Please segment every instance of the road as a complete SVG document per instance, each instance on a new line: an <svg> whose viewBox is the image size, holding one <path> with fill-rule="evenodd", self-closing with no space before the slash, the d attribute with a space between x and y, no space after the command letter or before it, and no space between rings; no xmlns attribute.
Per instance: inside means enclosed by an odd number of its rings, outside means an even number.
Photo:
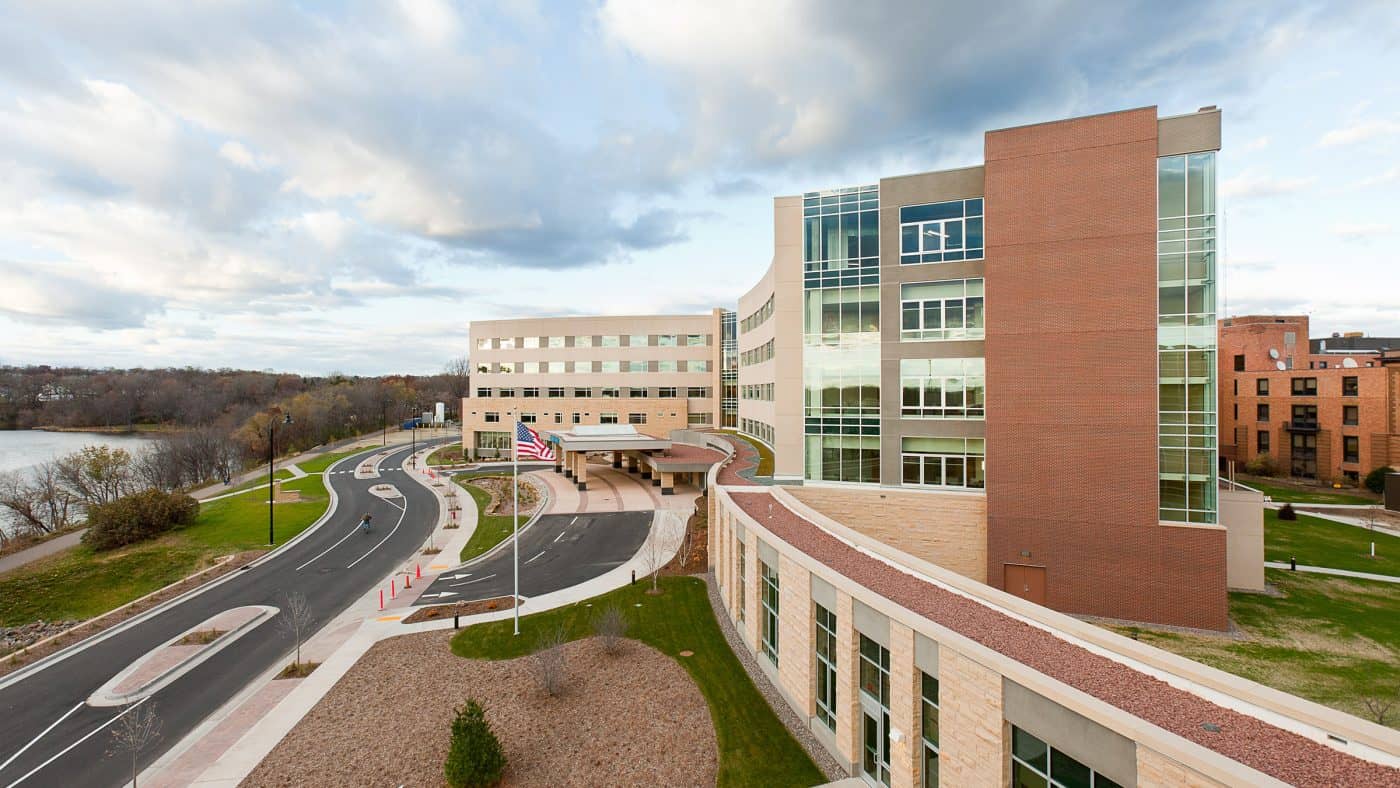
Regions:
<svg viewBox="0 0 1400 788"><path fill-rule="evenodd" d="M653 517L650 511L544 515L520 535L520 596L529 598L565 588L598 576L628 561L644 543ZM508 539L503 547L456 570L445 573L426 588L415 603L419 605L470 601L511 595L513 590L513 551Z"/></svg>
<svg viewBox="0 0 1400 788"><path fill-rule="evenodd" d="M111 743L110 724L122 709L85 706L84 701L107 680L153 648L225 609L248 605L284 606L289 593L304 594L319 628L415 554L439 519L438 498L399 469L411 448L390 448L379 479L359 480L345 471L382 449L375 447L334 464L328 477L339 502L327 521L299 542L214 587L41 670L0 678L0 788L18 785L122 785L130 779L129 759L107 756ZM141 754L143 769L261 674L288 659L294 642L272 619L255 628L148 699L161 721L161 740ZM390 502L369 493L370 485L394 483L405 497ZM357 532L357 523L364 512L373 513L375 528L368 534Z"/></svg>

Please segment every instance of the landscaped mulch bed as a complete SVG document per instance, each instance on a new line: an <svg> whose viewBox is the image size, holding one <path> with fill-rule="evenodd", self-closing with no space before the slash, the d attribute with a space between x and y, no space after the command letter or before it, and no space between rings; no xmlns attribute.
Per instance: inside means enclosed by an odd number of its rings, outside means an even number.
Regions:
<svg viewBox="0 0 1400 788"><path fill-rule="evenodd" d="M688 539L678 548L677 553L659 572L664 576L705 574L708 570L708 509L705 494L696 499L696 509L688 518L686 526ZM683 553L685 558L682 564Z"/></svg>
<svg viewBox="0 0 1400 788"><path fill-rule="evenodd" d="M486 514L491 515L510 516L512 512L513 496L513 485L511 477L493 476L466 477L464 481L485 490L491 496L491 501L487 508ZM532 482L522 477L519 483L521 515L531 515L538 508L541 497Z"/></svg>
<svg viewBox="0 0 1400 788"><path fill-rule="evenodd" d="M569 679L563 695L550 698L537 686L530 657L506 661L464 660L449 650L450 632L431 632L390 638L373 646L248 777L243 785L383 785L442 786L453 708L471 697L481 703L509 761L503 784L521 786L714 785L719 756L705 699L681 665L637 641L626 641L621 655L606 656L596 638L565 644Z"/></svg>
<svg viewBox="0 0 1400 788"><path fill-rule="evenodd" d="M404 624L410 624L459 616L467 616L481 613L513 608L515 600L509 596L503 596L490 599L421 607L400 622Z"/></svg>

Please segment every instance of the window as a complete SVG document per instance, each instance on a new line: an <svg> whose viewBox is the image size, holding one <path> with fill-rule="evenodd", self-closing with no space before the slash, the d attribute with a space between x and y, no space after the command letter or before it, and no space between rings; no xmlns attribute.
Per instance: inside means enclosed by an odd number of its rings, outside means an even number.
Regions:
<svg viewBox="0 0 1400 788"><path fill-rule="evenodd" d="M704 335L698 334L688 334L685 338L685 342L686 346L703 346L705 343Z"/></svg>
<svg viewBox="0 0 1400 788"><path fill-rule="evenodd" d="M1262 454L1270 452L1271 436L1269 432L1265 430L1259 430L1256 435L1257 453Z"/></svg>
<svg viewBox="0 0 1400 788"><path fill-rule="evenodd" d="M1291 381L1291 390L1293 396L1317 396L1317 378L1293 378Z"/></svg>
<svg viewBox="0 0 1400 788"><path fill-rule="evenodd" d="M1234 357L1234 371L1245 371L1245 356L1241 354L1236 354Z"/></svg>
<svg viewBox="0 0 1400 788"><path fill-rule="evenodd" d="M620 337L619 335L603 335L598 338L599 342L597 346L607 348L616 348L621 346Z"/></svg>
<svg viewBox="0 0 1400 788"><path fill-rule="evenodd" d="M513 337L508 338L499 338L497 347L500 349L514 349L516 345Z"/></svg>
<svg viewBox="0 0 1400 788"><path fill-rule="evenodd" d="M740 333L746 333L766 321L773 314L774 298L771 294L765 304L749 316L740 321Z"/></svg>
<svg viewBox="0 0 1400 788"><path fill-rule="evenodd" d="M742 366L748 366L764 362L772 359L774 354L774 340L769 340L765 344L753 349L742 352L740 361Z"/></svg>
<svg viewBox="0 0 1400 788"><path fill-rule="evenodd" d="M983 200L978 198L912 206L901 206L900 211L900 264L933 263L983 259Z"/></svg>
<svg viewBox="0 0 1400 788"><path fill-rule="evenodd" d="M981 489L985 487L985 440L976 438L904 437L901 439L902 457L902 481L905 486L925 486Z"/></svg>
<svg viewBox="0 0 1400 788"><path fill-rule="evenodd" d="M620 398L620 389L617 387L603 387L600 391L601 398Z"/></svg>
<svg viewBox="0 0 1400 788"><path fill-rule="evenodd" d="M628 387L628 398L645 398L647 395L647 389L639 387Z"/></svg>
<svg viewBox="0 0 1400 788"><path fill-rule="evenodd" d="M691 360L687 362L687 370L690 372L709 372L709 360Z"/></svg>
<svg viewBox="0 0 1400 788"><path fill-rule="evenodd" d="M484 423L500 423L500 416L499 412L489 411L484 413Z"/></svg>
<svg viewBox="0 0 1400 788"><path fill-rule="evenodd" d="M687 425L704 425L711 424L711 412L692 412L687 414Z"/></svg>
<svg viewBox="0 0 1400 788"><path fill-rule="evenodd" d="M475 433L475 449L487 449L499 451L508 451L511 447L512 434L510 432L479 431Z"/></svg>
<svg viewBox="0 0 1400 788"><path fill-rule="evenodd" d="M537 422L537 417L535 413L527 412L521 412L519 416L519 422L527 424L533 424Z"/></svg>
<svg viewBox="0 0 1400 788"><path fill-rule="evenodd" d="M738 618L740 622L745 621L746 601L746 585L747 581L745 544L740 540L737 544L737 571L738 575L737 588Z"/></svg>
<svg viewBox="0 0 1400 788"><path fill-rule="evenodd" d="M663 360L657 362L657 371L662 372L674 372L678 371L678 365L676 360Z"/></svg>
<svg viewBox="0 0 1400 788"><path fill-rule="evenodd" d="M1262 422L1268 422L1270 419L1269 404L1265 403L1261 403L1256 405L1256 420Z"/></svg>
<svg viewBox="0 0 1400 788"><path fill-rule="evenodd" d="M592 398L592 388L574 388L574 396L577 398Z"/></svg>
<svg viewBox="0 0 1400 788"><path fill-rule="evenodd" d="M590 335L586 336L576 336L574 339L574 347L579 348L589 348L594 346L593 336Z"/></svg>
<svg viewBox="0 0 1400 788"><path fill-rule="evenodd" d="M660 398L677 398L677 387L661 387L657 389L657 396Z"/></svg>
<svg viewBox="0 0 1400 788"><path fill-rule="evenodd" d="M562 336L549 336L546 343L548 348L561 348L565 347L565 338Z"/></svg>
<svg viewBox="0 0 1400 788"><path fill-rule="evenodd" d="M833 732L836 728L837 651L836 640L836 616L821 605L815 605L816 702L816 717Z"/></svg>
<svg viewBox="0 0 1400 788"><path fill-rule="evenodd" d="M1269 379L1265 378L1260 378L1256 380L1256 394L1259 396L1267 396L1269 393Z"/></svg>
<svg viewBox="0 0 1400 788"><path fill-rule="evenodd" d="M1293 405L1291 410L1292 412L1292 421L1295 426L1305 427L1317 425L1317 406L1313 405Z"/></svg>
<svg viewBox="0 0 1400 788"><path fill-rule="evenodd" d="M554 424L563 424L563 414L559 412L553 413L554 419Z"/></svg>
<svg viewBox="0 0 1400 788"><path fill-rule="evenodd" d="M538 398L540 395L540 389L537 387L526 387L521 390L524 398Z"/></svg>
<svg viewBox="0 0 1400 788"><path fill-rule="evenodd" d="M657 346L662 347L674 347L678 346L678 339L677 335L671 334L663 334L661 335L657 335Z"/></svg>
<svg viewBox="0 0 1400 788"><path fill-rule="evenodd" d="M859 670L860 690L863 697L861 704L861 714L863 723L862 744L862 768L865 773L884 785L890 785L889 724L890 652L875 641L862 634L859 638Z"/></svg>
<svg viewBox="0 0 1400 788"><path fill-rule="evenodd" d="M546 371L551 374L563 374L565 371L565 362L561 361L549 361L551 362L542 363L543 371Z"/></svg>
<svg viewBox="0 0 1400 788"><path fill-rule="evenodd" d="M618 417L617 413L600 413L600 424L618 424Z"/></svg>
<svg viewBox="0 0 1400 788"><path fill-rule="evenodd" d="M488 338L479 338L476 342L477 349L490 349L492 340Z"/></svg>
<svg viewBox="0 0 1400 788"><path fill-rule="evenodd" d="M540 347L540 338L536 336L522 338L521 347L527 349L536 349Z"/></svg>
<svg viewBox="0 0 1400 788"><path fill-rule="evenodd" d="M776 666L778 665L779 631L779 580L776 570L760 560L760 583L762 615L761 624L761 651Z"/></svg>
<svg viewBox="0 0 1400 788"><path fill-rule="evenodd" d="M498 396L502 398L512 398L516 396L516 392L514 388L500 388L498 391Z"/></svg>
<svg viewBox="0 0 1400 788"><path fill-rule="evenodd" d="M1355 426L1359 424L1359 408L1355 405L1345 405L1343 409L1342 424L1350 426Z"/></svg>
<svg viewBox="0 0 1400 788"><path fill-rule="evenodd" d="M708 387L688 387L686 396L692 398L710 398L710 392Z"/></svg>
<svg viewBox="0 0 1400 788"><path fill-rule="evenodd" d="M573 412L571 415L571 424L581 424L581 414L577 412Z"/></svg>
<svg viewBox="0 0 1400 788"><path fill-rule="evenodd" d="M632 373L644 373L649 371L649 362L644 360L631 360L626 362L625 371Z"/></svg>
<svg viewBox="0 0 1400 788"><path fill-rule="evenodd" d="M1352 376L1347 376L1342 378L1342 396L1354 397L1359 396L1359 381L1358 377Z"/></svg>
<svg viewBox="0 0 1400 788"><path fill-rule="evenodd" d="M902 393L901 415L906 418L939 419L982 419L985 415L985 363L983 358L947 358L943 359L900 359L900 370Z"/></svg>
<svg viewBox="0 0 1400 788"><path fill-rule="evenodd" d="M544 371L544 366L539 362L534 362L528 361L519 363L519 371L523 374L534 374Z"/></svg>
<svg viewBox="0 0 1400 788"><path fill-rule="evenodd" d="M1351 463L1355 463L1359 462L1359 436L1343 436L1343 462Z"/></svg>
<svg viewBox="0 0 1400 788"><path fill-rule="evenodd" d="M901 284L901 341L923 341L961 339L982 339L985 335L983 279L970 279Z"/></svg>
<svg viewBox="0 0 1400 788"><path fill-rule="evenodd" d="M487 387L476 388L476 396L479 398L489 398L491 395L491 389Z"/></svg>
<svg viewBox="0 0 1400 788"><path fill-rule="evenodd" d="M498 363L497 368L497 372L501 374L513 374L516 370L516 366L514 362L503 362Z"/></svg>
<svg viewBox="0 0 1400 788"><path fill-rule="evenodd" d="M924 746L923 775L923 788L937 788L939 767L938 758L939 736L939 684L937 679L921 672L921 734Z"/></svg>
<svg viewBox="0 0 1400 788"><path fill-rule="evenodd" d="M1092 769L1017 727L1012 726L1011 783L1015 786L1071 786L1089 788L1120 788L1119 784L1096 772Z"/></svg>
<svg viewBox="0 0 1400 788"><path fill-rule="evenodd" d="M628 423L635 425L642 425L647 423L647 418L645 413L641 412L630 412L628 415Z"/></svg>
<svg viewBox="0 0 1400 788"><path fill-rule="evenodd" d="M548 387L548 397L553 398L563 398L565 395L565 389L562 387Z"/></svg>
<svg viewBox="0 0 1400 788"><path fill-rule="evenodd" d="M617 361L602 361L596 362L598 365L598 371L604 373L619 373L621 370L621 362Z"/></svg>
<svg viewBox="0 0 1400 788"><path fill-rule="evenodd" d="M629 335L629 346L634 347L643 347L648 346L648 335Z"/></svg>

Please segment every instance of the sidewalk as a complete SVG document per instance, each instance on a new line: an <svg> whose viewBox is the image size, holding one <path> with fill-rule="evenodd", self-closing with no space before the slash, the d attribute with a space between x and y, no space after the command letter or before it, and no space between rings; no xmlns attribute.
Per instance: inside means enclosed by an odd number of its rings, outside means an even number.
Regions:
<svg viewBox="0 0 1400 788"><path fill-rule="evenodd" d="M0 575L24 565L67 549L77 545L86 529L84 528L48 540L42 543L0 558Z"/></svg>
<svg viewBox="0 0 1400 788"><path fill-rule="evenodd" d="M1400 576L1377 574L1322 567L1308 566L1299 564L1295 570L1299 572L1312 573L1384 582L1393 583L1400 583ZM1289 570L1291 565L1283 562L1265 561L1266 568Z"/></svg>
<svg viewBox="0 0 1400 788"><path fill-rule="evenodd" d="M1308 504L1292 504L1295 512L1318 518L1369 530L1371 526L1367 524L1364 516L1357 516L1338 514L1335 509L1320 509ZM1400 537L1400 529L1390 524L1386 520L1378 518L1375 527L1376 531L1387 535ZM1265 503L1267 507L1278 509L1284 504ZM1361 507L1349 507L1353 509L1365 510Z"/></svg>
<svg viewBox="0 0 1400 788"><path fill-rule="evenodd" d="M409 591L401 591L391 602L387 588L390 578L385 578L384 610L379 609L379 587L371 590L327 626L302 648L308 659L322 663L307 679L272 681L275 670L267 673L143 772L141 783L159 786L237 786L375 643L394 636L453 627L451 618L404 625L399 622L414 610L412 604L437 575L459 565L456 556L475 528L475 508L468 506L461 511L462 527L445 530L441 527L450 521L444 505L442 520L431 538L442 547L441 559L430 564ZM521 616L576 603L630 583L633 570L645 577L645 545L628 562L582 584L522 601L519 610ZM672 509L655 512L652 527L684 533L686 514ZM466 617L462 625L509 618L516 613L511 608ZM435 480L423 473L413 473L413 478L441 495L443 488L434 486ZM401 590L404 572L413 573L412 563L396 574L396 587Z"/></svg>

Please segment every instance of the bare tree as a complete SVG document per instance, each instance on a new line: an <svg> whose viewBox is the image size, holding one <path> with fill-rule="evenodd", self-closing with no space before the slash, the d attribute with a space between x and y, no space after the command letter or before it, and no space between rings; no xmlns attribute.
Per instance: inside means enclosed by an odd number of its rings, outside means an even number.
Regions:
<svg viewBox="0 0 1400 788"><path fill-rule="evenodd" d="M1370 556L1373 560L1376 556L1375 530L1379 521L1379 511L1381 507L1375 505L1367 507L1364 517L1364 522L1371 534L1370 545Z"/></svg>
<svg viewBox="0 0 1400 788"><path fill-rule="evenodd" d="M532 658L537 679L541 688L551 697L557 696L563 692L567 679L567 667L564 647L568 640L567 630L562 623L541 637L537 645L537 649Z"/></svg>
<svg viewBox="0 0 1400 788"><path fill-rule="evenodd" d="M1388 724L1392 709L1396 701L1395 697L1386 698L1372 697L1365 697L1363 702L1369 714L1376 723L1383 726Z"/></svg>
<svg viewBox="0 0 1400 788"><path fill-rule="evenodd" d="M470 378L471 366L468 356L457 356L446 363L442 377L445 385L452 399L451 410L456 411L461 407L462 399L470 393Z"/></svg>
<svg viewBox="0 0 1400 788"><path fill-rule="evenodd" d="M623 639L626 635L628 628L628 623L621 609L615 605L611 605L600 613L595 622L595 633L600 638L604 652L613 656L620 651Z"/></svg>
<svg viewBox="0 0 1400 788"><path fill-rule="evenodd" d="M306 636L310 631L315 622L315 618L304 595L300 593L291 593L286 599L278 621L280 628L295 640L295 646L294 667L299 669L301 664L300 657L300 649Z"/></svg>
<svg viewBox="0 0 1400 788"><path fill-rule="evenodd" d="M112 729L112 743L107 755L112 756L128 755L131 760L131 786L135 788L138 774L138 760L142 751L160 739L161 722L154 710L154 701L140 702L134 707L128 706Z"/></svg>
<svg viewBox="0 0 1400 788"><path fill-rule="evenodd" d="M61 481L56 462L44 462L27 472L12 472L0 474L0 506L5 509L16 532L40 535L61 531L71 526L81 507L77 500Z"/></svg>
<svg viewBox="0 0 1400 788"><path fill-rule="evenodd" d="M643 546L642 556L645 570L652 578L652 593L658 593L659 572L670 560L680 546L685 530L684 525L680 531L667 527L661 520L663 513L659 511L657 521L653 525ZM674 515L674 512L664 512L666 516Z"/></svg>
<svg viewBox="0 0 1400 788"><path fill-rule="evenodd" d="M133 458L127 450L101 445L90 445L56 460L54 464L58 480L70 492L73 497L88 506L108 503L133 491Z"/></svg>

